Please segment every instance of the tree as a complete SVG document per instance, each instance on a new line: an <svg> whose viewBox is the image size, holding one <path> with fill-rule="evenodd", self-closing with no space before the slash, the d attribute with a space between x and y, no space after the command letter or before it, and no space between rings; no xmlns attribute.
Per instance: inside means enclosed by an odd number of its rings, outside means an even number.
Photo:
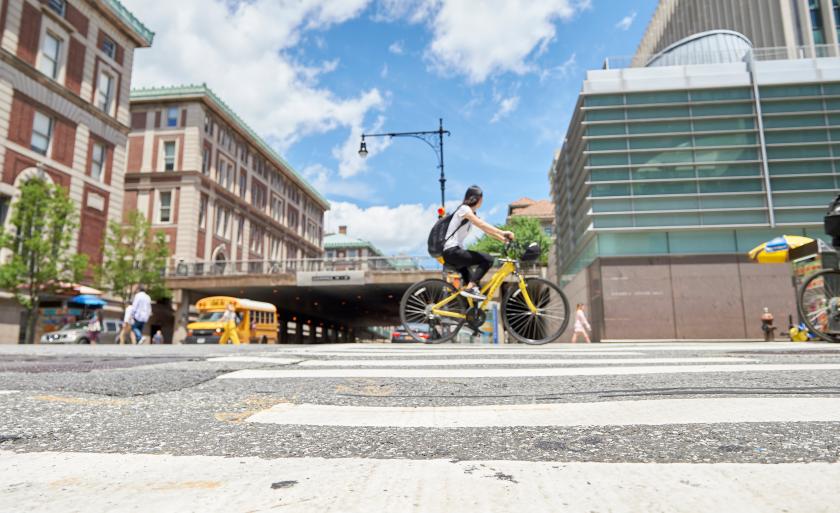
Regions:
<svg viewBox="0 0 840 513"><path fill-rule="evenodd" d="M512 231L515 235L517 241L524 246L536 241L540 246L541 252L539 263L544 265L547 264L549 251L551 246L551 240L545 233L538 219L531 217L512 217L507 224L500 226L502 230ZM478 241L471 245L470 249L487 253L502 253L504 248L504 243L484 234Z"/></svg>
<svg viewBox="0 0 840 513"><path fill-rule="evenodd" d="M109 223L108 232L103 244L103 263L97 270L99 284L123 300L124 305L129 303L132 293L137 286L143 285L154 300L170 298L171 293L165 284L164 270L169 253L164 233L153 233L149 222L143 214L136 210L129 213L125 224L113 221Z"/></svg>
<svg viewBox="0 0 840 513"><path fill-rule="evenodd" d="M62 281L79 282L88 266L88 258L70 249L79 224L75 206L62 187L52 185L40 178L32 178L22 183L18 200L13 204L10 221L11 229L0 236L0 245L11 252L10 258L0 266L0 286L14 293L17 300L23 307L26 314L25 343L30 344L34 341L41 296L57 289Z"/></svg>

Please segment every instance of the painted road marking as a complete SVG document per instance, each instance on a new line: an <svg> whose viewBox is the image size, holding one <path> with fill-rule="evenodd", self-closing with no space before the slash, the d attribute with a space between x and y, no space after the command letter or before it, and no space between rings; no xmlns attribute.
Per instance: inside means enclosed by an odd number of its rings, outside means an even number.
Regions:
<svg viewBox="0 0 840 513"><path fill-rule="evenodd" d="M6 395L18 393L21 391L17 390L0 390L0 395Z"/></svg>
<svg viewBox="0 0 840 513"><path fill-rule="evenodd" d="M226 356L224 357L215 357L209 358L205 361L212 362L250 363L260 363L282 365L294 364L302 361L302 358L286 358L262 356Z"/></svg>
<svg viewBox="0 0 840 513"><path fill-rule="evenodd" d="M640 356L646 354L641 352L619 351L539 351L517 350L506 351L490 350L466 350L450 351L446 350L410 351L370 351L347 351L313 352L297 353L308 357L318 356L359 357L365 356L376 357L396 356L411 357L431 357L435 358L455 356L487 356L491 355L496 356L571 356L631 356L635 355Z"/></svg>
<svg viewBox="0 0 840 513"><path fill-rule="evenodd" d="M301 363L299 367L400 367L478 365L541 365L545 366L575 364L652 364L659 363L663 364L672 363L725 363L730 362L739 363L757 361L753 359L732 357L687 357L683 358L495 358L435 359L423 360L413 359L351 360L308 360Z"/></svg>
<svg viewBox="0 0 840 513"><path fill-rule="evenodd" d="M342 426L353 427L398 427L441 428L535 426L608 426L769 422L840 422L840 398L703 398L698 399L666 399L631 401L607 401L603 402L429 407L383 407L304 404L279 404L249 417L246 422L287 425Z"/></svg>
<svg viewBox="0 0 840 513"><path fill-rule="evenodd" d="M371 368L335 369L255 369L241 370L221 375L217 379L265 379L288 378L447 378L534 377L620 375L692 373L774 372L772 371L840 370L840 364L732 364L728 365L695 365L681 366L677 365L553 368L510 368L434 369L410 369L406 368L390 369Z"/></svg>
<svg viewBox="0 0 840 513"><path fill-rule="evenodd" d="M524 461L453 461L446 460L282 458L270 460L253 457L181 456L144 454L18 453L1 451L0 489L4 489L4 502L21 511L64 511L84 505L85 513L111 512L142 503L142 509L161 513L191 511L265 511L278 507L301 513L367 513L371 511L409 511L439 513L456 511L511 512L603 511L661 513L693 513L700 511L827 513L837 511L840 463L742 464L534 462Z"/></svg>

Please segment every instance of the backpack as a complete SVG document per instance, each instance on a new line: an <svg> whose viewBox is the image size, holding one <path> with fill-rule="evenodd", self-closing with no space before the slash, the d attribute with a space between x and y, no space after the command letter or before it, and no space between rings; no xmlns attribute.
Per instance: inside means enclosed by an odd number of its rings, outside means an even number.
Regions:
<svg viewBox="0 0 840 513"><path fill-rule="evenodd" d="M440 219L435 223L430 232L427 243L428 253L434 258L442 262L443 248L447 241L457 233L463 226L469 222L467 219L463 219L460 225L453 232L448 238L446 235L449 225L456 210Z"/></svg>

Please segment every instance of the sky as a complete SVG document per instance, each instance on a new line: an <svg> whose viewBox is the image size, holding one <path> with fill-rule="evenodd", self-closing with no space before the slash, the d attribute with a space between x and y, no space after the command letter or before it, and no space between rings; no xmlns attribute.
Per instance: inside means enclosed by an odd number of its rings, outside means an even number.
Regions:
<svg viewBox="0 0 840 513"><path fill-rule="evenodd" d="M156 34L152 48L135 51L132 88L206 83L332 203L325 220L328 233L346 224L350 235L371 241L387 254L422 255L441 198L436 153L421 141L409 138L368 138L369 156L362 160L358 154L361 133L437 130L439 117L452 134L444 139L447 206L457 205L468 185L477 184L484 189L485 201L478 215L498 225L504 222L508 204L522 197L550 198L548 171L555 152L560 148L587 69L600 69L605 58L632 55L656 6L657 0L178 0L122 0L125 5Z"/></svg>

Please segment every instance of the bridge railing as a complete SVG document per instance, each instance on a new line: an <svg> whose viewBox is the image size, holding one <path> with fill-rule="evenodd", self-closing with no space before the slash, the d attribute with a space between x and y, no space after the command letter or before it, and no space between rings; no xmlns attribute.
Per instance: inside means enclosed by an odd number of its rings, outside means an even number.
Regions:
<svg viewBox="0 0 840 513"><path fill-rule="evenodd" d="M302 271L316 272L343 271L423 271L440 269L440 264L435 260L427 256L396 256L390 257L328 258L307 259L263 260L176 262L168 268L166 274L170 277L265 275L293 274Z"/></svg>
<svg viewBox="0 0 840 513"><path fill-rule="evenodd" d="M301 271L308 272L370 271L385 272L439 271L442 265L436 260L428 256L402 256L378 257L297 259L277 260L204 261L193 262L179 261L171 265L166 271L167 277L201 277L294 274ZM546 267L533 264L523 266L523 270L530 275L538 274L543 275Z"/></svg>

